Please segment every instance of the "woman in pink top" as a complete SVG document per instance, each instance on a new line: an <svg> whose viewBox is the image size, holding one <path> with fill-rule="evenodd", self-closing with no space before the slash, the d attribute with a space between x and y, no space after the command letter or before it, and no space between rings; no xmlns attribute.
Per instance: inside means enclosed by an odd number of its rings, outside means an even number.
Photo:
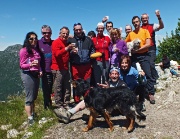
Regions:
<svg viewBox="0 0 180 139"><path fill-rule="evenodd" d="M34 102L36 99L38 94L39 84L39 77L42 76L42 73L40 69L40 59L41 61L40 53L37 41L38 40L37 37L36 33L32 32L28 32L24 41L23 47L21 49L19 53L20 59L20 67L22 71L21 74L21 76L25 90L26 95L25 104L25 110L28 116L28 120L30 126L31 125L34 123L33 115L34 117Z"/></svg>

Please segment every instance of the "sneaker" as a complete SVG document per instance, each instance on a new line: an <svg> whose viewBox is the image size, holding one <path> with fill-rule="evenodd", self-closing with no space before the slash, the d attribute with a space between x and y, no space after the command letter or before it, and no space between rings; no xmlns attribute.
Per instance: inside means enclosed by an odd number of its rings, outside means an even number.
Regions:
<svg viewBox="0 0 180 139"><path fill-rule="evenodd" d="M144 102L142 105L142 111L141 109L142 112L146 111L146 108Z"/></svg>
<svg viewBox="0 0 180 139"><path fill-rule="evenodd" d="M34 119L28 119L28 123L31 127L34 123Z"/></svg>
<svg viewBox="0 0 180 139"><path fill-rule="evenodd" d="M54 112L59 119L61 121L65 123L66 124L68 124L70 121L70 119L72 115L70 112L65 109L61 108L57 109L54 109Z"/></svg>
<svg viewBox="0 0 180 139"><path fill-rule="evenodd" d="M32 113L31 115L34 120L37 116L35 113Z"/></svg>
<svg viewBox="0 0 180 139"><path fill-rule="evenodd" d="M68 110L72 108L67 104L65 104L63 105L64 109Z"/></svg>
<svg viewBox="0 0 180 139"><path fill-rule="evenodd" d="M155 100L154 95L150 94L149 95L149 100L151 104L155 104Z"/></svg>

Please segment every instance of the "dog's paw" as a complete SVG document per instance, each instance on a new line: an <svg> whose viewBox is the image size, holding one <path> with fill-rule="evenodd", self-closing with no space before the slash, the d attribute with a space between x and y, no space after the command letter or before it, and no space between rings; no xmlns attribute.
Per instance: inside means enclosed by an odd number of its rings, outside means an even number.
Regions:
<svg viewBox="0 0 180 139"><path fill-rule="evenodd" d="M90 128L86 127L82 129L84 131L82 132L87 132L89 129Z"/></svg>
<svg viewBox="0 0 180 139"><path fill-rule="evenodd" d="M111 133L114 129L114 127L110 128L108 128Z"/></svg>
<svg viewBox="0 0 180 139"><path fill-rule="evenodd" d="M131 132L135 129L132 127L128 127L127 131L128 129L128 132Z"/></svg>
<svg viewBox="0 0 180 139"><path fill-rule="evenodd" d="M123 130L127 130L127 127L123 126L122 128Z"/></svg>

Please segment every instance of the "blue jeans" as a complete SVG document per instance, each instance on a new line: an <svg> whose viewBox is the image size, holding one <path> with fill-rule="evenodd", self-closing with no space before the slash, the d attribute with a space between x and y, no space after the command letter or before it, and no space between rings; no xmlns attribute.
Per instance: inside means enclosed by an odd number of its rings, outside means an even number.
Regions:
<svg viewBox="0 0 180 139"><path fill-rule="evenodd" d="M132 66L136 68L136 62L139 62L143 71L145 72L145 74L147 81L146 88L148 92L149 93L153 95L154 95L155 91L154 87L155 81L152 77L150 66L150 57L147 52L146 53L140 54L133 54L132 58L131 56L132 62Z"/></svg>
<svg viewBox="0 0 180 139"><path fill-rule="evenodd" d="M156 52L156 50L152 50L148 51L148 53L150 57L150 66L152 78L156 81L159 77L159 76L155 68Z"/></svg>

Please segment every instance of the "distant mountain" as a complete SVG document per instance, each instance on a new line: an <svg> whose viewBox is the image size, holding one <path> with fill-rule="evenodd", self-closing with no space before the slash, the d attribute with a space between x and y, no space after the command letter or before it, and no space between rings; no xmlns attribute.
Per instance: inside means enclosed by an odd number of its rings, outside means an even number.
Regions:
<svg viewBox="0 0 180 139"><path fill-rule="evenodd" d="M23 46L19 44L15 44L17 45L10 46L3 51L0 51L0 100L4 100L8 97L7 96L16 94L21 93L23 89L22 84L21 78L20 76L19 59L19 51L22 47Z"/></svg>

